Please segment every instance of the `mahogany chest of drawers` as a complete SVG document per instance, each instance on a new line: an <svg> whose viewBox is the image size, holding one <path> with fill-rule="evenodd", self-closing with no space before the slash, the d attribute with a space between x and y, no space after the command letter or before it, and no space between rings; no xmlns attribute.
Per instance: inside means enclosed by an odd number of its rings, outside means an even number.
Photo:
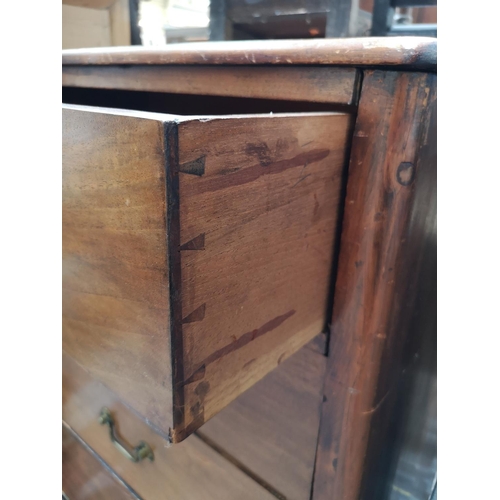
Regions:
<svg viewBox="0 0 500 500"><path fill-rule="evenodd" d="M386 498L404 431L411 384L423 363L431 359L435 333L436 77L436 40L419 38L361 39L190 44L157 49L127 48L63 51L63 491L68 498L219 499L325 499Z"/></svg>

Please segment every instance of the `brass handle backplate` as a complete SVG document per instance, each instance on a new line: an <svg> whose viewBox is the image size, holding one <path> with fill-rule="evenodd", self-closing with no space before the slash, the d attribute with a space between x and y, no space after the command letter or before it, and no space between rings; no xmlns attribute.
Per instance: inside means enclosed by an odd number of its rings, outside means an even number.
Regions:
<svg viewBox="0 0 500 500"><path fill-rule="evenodd" d="M138 462L146 458L153 462L154 458L154 454L152 449L146 442L142 441L134 448L131 447L121 440L117 433L114 419L107 407L103 407L99 417L99 422L103 425L108 425L109 427L110 437L112 442L119 451L130 460L134 462Z"/></svg>

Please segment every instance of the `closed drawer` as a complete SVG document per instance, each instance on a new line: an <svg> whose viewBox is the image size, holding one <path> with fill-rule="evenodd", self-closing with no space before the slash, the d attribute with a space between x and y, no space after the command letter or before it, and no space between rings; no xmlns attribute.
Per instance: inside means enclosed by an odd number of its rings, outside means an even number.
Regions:
<svg viewBox="0 0 500 500"><path fill-rule="evenodd" d="M62 479L63 499L72 500L137 500L136 496L113 474L107 468L91 450L81 442L72 431L63 426L62 431Z"/></svg>
<svg viewBox="0 0 500 500"><path fill-rule="evenodd" d="M335 256L334 245L351 115L343 113L313 113L196 118L65 105L63 112L63 349L154 428L173 442L181 441L322 330L325 325L331 269Z"/></svg>
<svg viewBox="0 0 500 500"><path fill-rule="evenodd" d="M273 500L274 496L203 442L194 434L180 444L173 446L152 431L150 427L119 402L114 394L94 379L73 360L63 354L63 421L100 456L103 460L137 495L145 500L191 500L201 498L208 500ZM111 441L107 427L99 423L98 417L104 405L110 410L115 420L119 438L132 447L143 441L150 446L154 454L153 462L147 459L134 463L121 454Z"/></svg>

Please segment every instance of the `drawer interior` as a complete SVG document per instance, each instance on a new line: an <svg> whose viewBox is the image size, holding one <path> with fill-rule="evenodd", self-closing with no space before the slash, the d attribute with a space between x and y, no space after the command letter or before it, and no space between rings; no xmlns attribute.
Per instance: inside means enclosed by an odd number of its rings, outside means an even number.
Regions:
<svg viewBox="0 0 500 500"><path fill-rule="evenodd" d="M70 87L62 87L62 99L64 103L86 105L108 108L126 109L182 115L209 115L214 116L248 114L275 113L299 113L329 111L354 112L354 106L345 104L294 100L234 97L230 96L205 95L143 91Z"/></svg>

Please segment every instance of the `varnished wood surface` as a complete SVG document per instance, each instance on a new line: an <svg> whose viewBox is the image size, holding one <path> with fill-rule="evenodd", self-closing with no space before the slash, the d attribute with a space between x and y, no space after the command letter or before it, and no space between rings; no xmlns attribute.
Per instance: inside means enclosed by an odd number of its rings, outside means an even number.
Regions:
<svg viewBox="0 0 500 500"><path fill-rule="evenodd" d="M377 398L387 394L384 404L373 414L361 489L361 498L369 499L375 496L386 498L395 487L416 497L427 498L431 496L436 475L437 447L436 437L437 399L437 245L437 119L436 78L430 78L430 92L423 118L422 131L417 156L414 192L409 219L411 223L407 230L407 252L404 256L399 278L399 292L394 327L403 337L398 343L385 350L381 365Z"/></svg>
<svg viewBox="0 0 500 500"><path fill-rule="evenodd" d="M345 113L305 114L265 117L244 117L186 121L178 126L181 275L183 365L174 371L184 377L174 383L183 388L184 428L187 433L201 425L325 328L330 275L335 253L333 246L337 226L351 117Z"/></svg>
<svg viewBox="0 0 500 500"><path fill-rule="evenodd" d="M171 446L147 425L120 402L113 393L92 378L67 355L63 355L63 419L71 429L81 437L116 473L127 484L144 500L192 500L196 499L213 500L271 500L275 497L204 443L194 435L178 445ZM102 406L108 407L114 416L120 437L135 447L140 441L146 441L153 449L155 457L153 462L147 460L136 463L131 462L118 451L110 441L108 428L99 424L98 417Z"/></svg>
<svg viewBox="0 0 500 500"><path fill-rule="evenodd" d="M286 500L309 500L315 460L321 406L323 393L322 388L326 362L326 357L305 346L234 401L225 409L204 425L198 432L204 438L208 438L230 455L261 480L270 485Z"/></svg>
<svg viewBox="0 0 500 500"><path fill-rule="evenodd" d="M105 383L127 403L167 435L172 422L172 389L170 359L168 265L166 237L165 167L162 121L135 116L122 112L107 113L84 108L63 110L63 349Z"/></svg>
<svg viewBox="0 0 500 500"><path fill-rule="evenodd" d="M88 65L151 64L155 65L168 64L226 64L231 65L276 64L280 65L313 64L362 66L394 66L413 69L435 71L437 62L437 39L420 37L396 37L382 38L373 37L367 38L292 40L239 41L213 43L209 42L178 44L160 48L132 47L97 49L77 49L63 51L62 65Z"/></svg>
<svg viewBox="0 0 500 500"><path fill-rule="evenodd" d="M63 86L179 93L185 94L208 95L335 103L349 105L355 103L358 87L358 74L355 68L338 68L322 67L308 68L286 67L251 67L236 66L230 67L188 66L88 66L63 66L62 77Z"/></svg>
<svg viewBox="0 0 500 500"><path fill-rule="evenodd" d="M379 498L373 490L363 488L362 483L373 473L390 443L384 441L390 420L390 409L396 393L396 388L408 361L403 354L415 309L417 277L422 264L422 256L429 240L435 239L435 138L429 127L431 112L435 105L435 75L374 71L365 72L352 148L332 323L332 329L313 495L314 499L350 500Z"/></svg>
<svg viewBox="0 0 500 500"><path fill-rule="evenodd" d="M116 476L112 474L90 449L80 442L76 436L67 428L63 425L62 430L62 489L69 500L138 500L138 497L133 494Z"/></svg>
<svg viewBox="0 0 500 500"><path fill-rule="evenodd" d="M351 117L345 113L314 113L194 118L73 106L64 110L63 167L63 349L105 384L163 435L178 443L324 329L337 224Z"/></svg>

